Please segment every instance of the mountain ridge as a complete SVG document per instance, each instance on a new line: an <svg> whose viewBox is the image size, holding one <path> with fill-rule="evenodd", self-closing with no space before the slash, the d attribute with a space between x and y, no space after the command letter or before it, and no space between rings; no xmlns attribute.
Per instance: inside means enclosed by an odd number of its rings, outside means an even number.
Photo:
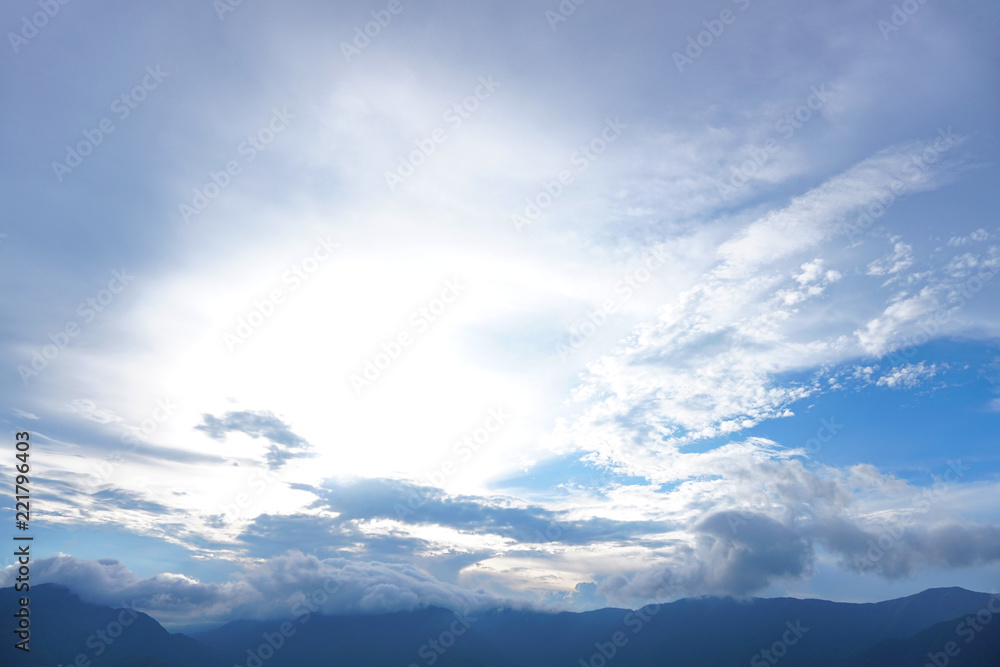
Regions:
<svg viewBox="0 0 1000 667"><path fill-rule="evenodd" d="M774 665L779 659L783 667L864 667L895 664L891 655L919 656L924 645L933 654L966 615L984 611L994 596L957 587L929 589L910 596L874 603L846 603L810 598L688 598L633 610L606 608L584 612L503 609L463 614L439 607L370 615L313 615L266 621L240 619L192 636L169 632L151 617L136 610L90 604L64 585L48 584L32 587L32 653L27 656L7 642L0 651L0 662L6 665L102 667L309 667L313 665L439 667L601 667L645 667L664 663L698 667ZM948 665L1000 665L1000 620L988 625L956 656L948 656ZM10 609L19 593L0 588L0 603Z"/></svg>

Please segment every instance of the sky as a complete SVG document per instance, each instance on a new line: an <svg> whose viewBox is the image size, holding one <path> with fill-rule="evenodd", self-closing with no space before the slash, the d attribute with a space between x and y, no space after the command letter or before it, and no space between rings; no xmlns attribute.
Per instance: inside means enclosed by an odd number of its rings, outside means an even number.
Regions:
<svg viewBox="0 0 1000 667"><path fill-rule="evenodd" d="M30 432L33 582L60 582L106 605L128 602L168 625L282 616L331 577L342 587L320 605L324 613L374 613L438 605L460 610L508 606L581 610L717 595L876 601L953 584L984 592L1000 588L1000 350L998 185L1000 9L988 0L873 2L483 0L101 3L16 0L0 10L4 34L0 244L0 419L8 442L4 476L12 480L16 432ZM8 493L5 534L18 534ZM10 586L16 573L7 555L0 584Z"/></svg>

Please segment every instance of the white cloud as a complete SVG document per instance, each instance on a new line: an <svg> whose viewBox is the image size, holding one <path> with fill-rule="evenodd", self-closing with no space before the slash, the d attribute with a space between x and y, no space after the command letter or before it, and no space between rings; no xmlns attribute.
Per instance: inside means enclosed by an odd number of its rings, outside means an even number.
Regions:
<svg viewBox="0 0 1000 667"><path fill-rule="evenodd" d="M923 360L918 364L905 364L881 376L876 382L877 386L895 389L912 389L918 386L923 382L934 377L940 371L940 366L936 364L927 365Z"/></svg>
<svg viewBox="0 0 1000 667"><path fill-rule="evenodd" d="M898 237L893 237L893 252L889 255L873 262L868 265L868 275L875 276L881 276L897 274L909 268L914 262L912 246L901 241Z"/></svg>
<svg viewBox="0 0 1000 667"><path fill-rule="evenodd" d="M964 236L954 236L949 238L947 245L953 247L959 247L974 243L986 242L991 236L989 232L982 228L980 228L968 235Z"/></svg>
<svg viewBox="0 0 1000 667"><path fill-rule="evenodd" d="M904 292L897 295L881 314L868 321L864 328L854 332L862 349L867 353L879 356L889 351L907 325L912 324L941 307L941 302L937 296L938 290L928 286L921 289L919 293L909 296Z"/></svg>
<svg viewBox="0 0 1000 667"><path fill-rule="evenodd" d="M719 248L719 254L724 263L717 271L719 276L735 278L745 277L762 267L817 246L845 228L849 215L875 201L894 184L893 191L900 194L913 193L936 188L940 183L937 172L931 170L911 172L905 169L910 162L932 143L921 143L886 149L808 192L793 199L787 207L766 214L745 228Z"/></svg>
<svg viewBox="0 0 1000 667"><path fill-rule="evenodd" d="M800 303L808 299L823 294L830 284L837 282L843 278L843 274L833 269L825 269L825 262L820 258L804 264L800 267L802 272L793 277L800 287L780 290L776 296L784 306L790 306Z"/></svg>
<svg viewBox="0 0 1000 667"><path fill-rule="evenodd" d="M574 394L581 408L576 418L562 422L553 439L555 451L588 450L596 461L621 467L633 474L662 475L662 466L647 470L648 462L696 441L732 435L763 421L789 415L792 404L822 389L814 380L779 381L780 374L836 363L869 352L882 353L898 335L901 327L938 307L937 292L929 287L916 296L899 295L888 307L845 291L830 304L808 303L845 279L843 271L830 268L821 256L805 262L795 257L828 244L852 212L871 201L890 182L902 178L909 193L937 187L933 170L899 173L926 146L922 143L885 150L798 198L782 209L763 214L720 245L720 263L695 286L678 296L657 321L638 326L615 353L603 356L589 365L586 378ZM841 316L832 330L825 310L880 312L852 337L850 322ZM887 270L903 271L909 246L898 244L898 257Z"/></svg>

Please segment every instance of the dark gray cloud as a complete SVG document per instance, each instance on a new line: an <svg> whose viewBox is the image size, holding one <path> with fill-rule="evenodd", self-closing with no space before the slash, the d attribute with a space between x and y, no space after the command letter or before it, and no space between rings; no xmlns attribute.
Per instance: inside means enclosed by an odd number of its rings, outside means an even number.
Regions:
<svg viewBox="0 0 1000 667"><path fill-rule="evenodd" d="M312 456L312 446L303 438L292 432L288 425L268 411L241 411L226 413L221 419L209 414L203 414L203 423L195 427L217 440L224 440L229 432L241 432L253 438L264 438L269 442L266 457L269 468L273 470L281 467L291 459Z"/></svg>
<svg viewBox="0 0 1000 667"><path fill-rule="evenodd" d="M388 561L411 561L416 552L422 551L431 545L427 541L390 532L383 535L374 535L361 531L354 521L346 521L341 518L321 517L301 514L285 515L273 515L265 514L256 517L240 535L240 541L247 545L255 557L272 557L284 552L291 543L301 551L324 557L339 557Z"/></svg>
<svg viewBox="0 0 1000 667"><path fill-rule="evenodd" d="M817 545L841 557L839 563L842 568L859 574L872 573L889 580L906 578L926 568L956 569L986 565L1000 561L1000 526L948 523L930 526L920 525L913 521L887 523L875 529L861 527L845 518L835 517L783 523L762 514L722 510L709 516L694 526L695 540L693 546L675 548L676 564L651 568L631 575L616 575L600 581L596 591L611 602L665 601L684 596L714 594L744 597L764 589L779 579L798 579L811 574Z"/></svg>
<svg viewBox="0 0 1000 667"><path fill-rule="evenodd" d="M642 542L648 546L647 535L672 531L674 527L664 522L646 521L621 521L603 518L569 519L565 513L548 510L537 506L511 507L501 505L502 500L468 496L449 496L440 489L415 485L404 481L383 479L366 479L349 482L329 480L320 488L296 486L299 490L309 490L319 497L312 507L338 511L340 521L380 519L393 519L412 524L434 524L446 526L459 530L493 534L530 544L551 542L569 545L583 545L599 542Z"/></svg>
<svg viewBox="0 0 1000 667"><path fill-rule="evenodd" d="M492 551L447 547L392 530L378 535L362 530L354 520L297 514L293 515L260 515L238 537L252 557L259 558L270 558L281 554L291 545L302 552L322 558L341 558L353 561L368 561L414 565L443 581L456 582L462 569L493 555Z"/></svg>
<svg viewBox="0 0 1000 667"><path fill-rule="evenodd" d="M899 579L907 577L926 567L953 569L983 565L1000 561L1000 527L992 525L960 524L955 523L926 526L917 525L912 521L889 522L877 529L864 529L843 520L828 520L813 524L808 531L817 541L841 557L840 566L861 573L875 573L888 579Z"/></svg>
<svg viewBox="0 0 1000 667"><path fill-rule="evenodd" d="M927 564L944 566L950 568L970 567L1000 561L1000 527L993 525L957 525L953 524L911 531L903 536L903 540L916 552L921 554Z"/></svg>
<svg viewBox="0 0 1000 667"><path fill-rule="evenodd" d="M599 582L597 592L614 603L663 602L685 596L710 594L743 597L768 586L774 579L802 577L811 571L814 556L811 542L798 534L791 528L765 515L724 510L710 515L693 527L694 545L676 545L674 565L649 568L630 576L616 575Z"/></svg>
<svg viewBox="0 0 1000 667"><path fill-rule="evenodd" d="M810 573L814 557L811 543L792 529L764 515L725 511L712 514L695 527L699 552L704 568L706 589L742 596L766 587L772 579L783 577L797 578Z"/></svg>
<svg viewBox="0 0 1000 667"><path fill-rule="evenodd" d="M516 540L523 545L549 543L564 545L584 545L602 542L660 544L647 536L672 530L669 525L657 522L627 522L605 519L569 520L564 514L534 506L507 507L502 499L467 496L452 497L439 489L389 479L364 479L352 481L327 480L321 488L293 483L290 488L311 492L318 497L310 509L335 512L337 516L302 514L257 516L240 534L239 539L250 555L260 558L274 557L292 545L304 552L321 557L340 557L354 561L371 560L390 563L414 563L444 581L456 581L462 569L491 556L493 552L458 547L450 548L415 537L402 530L382 528L377 532L361 525L369 521L389 519L412 525L440 525L462 531L496 535ZM524 556L539 557L538 551L524 549ZM515 557L520 551L506 554Z"/></svg>

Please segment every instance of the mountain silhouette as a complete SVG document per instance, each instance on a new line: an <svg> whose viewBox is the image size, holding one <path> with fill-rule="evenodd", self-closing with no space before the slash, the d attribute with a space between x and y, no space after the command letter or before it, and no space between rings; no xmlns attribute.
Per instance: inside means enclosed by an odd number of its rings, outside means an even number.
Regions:
<svg viewBox="0 0 1000 667"><path fill-rule="evenodd" d="M170 633L149 615L125 608L118 609L86 603L64 586L53 584L31 585L29 593L31 628L30 654L14 648L14 640L5 639L0 650L0 664L46 667L77 666L78 655L85 656L78 664L85 667L88 660L95 666L124 667L169 667L184 665L191 667L215 667L222 664L220 655L210 648L185 635ZM18 608L17 599L25 593L15 593L13 588L0 589L0 608L12 611L2 615L12 621L12 612ZM5 638L11 632L4 627Z"/></svg>
<svg viewBox="0 0 1000 667"><path fill-rule="evenodd" d="M886 640L865 652L851 667L879 667L893 664L932 665L952 667L997 667L1000 663L1000 618L990 612L979 619L971 618L979 624L974 626L967 615L937 624L908 638L900 640ZM989 618L990 622L982 623L983 618ZM995 602L993 608L1000 608Z"/></svg>
<svg viewBox="0 0 1000 667"><path fill-rule="evenodd" d="M648 606L640 610L604 609L584 613L500 610L462 615L439 607L378 615L312 616L269 621L243 620L191 636L172 634L144 613L86 603L65 587L50 584L31 587L32 653L17 652L9 638L0 649L0 665L105 667L603 667L732 667L739 666L826 667L923 666L939 653L950 666L1000 666L1000 620L981 624L992 596L956 588L931 589L912 596L878 603L854 604L786 598L741 600L705 597ZM1 589L0 602L5 609L17 609L14 589ZM978 631L957 633L963 620L980 613ZM950 641L960 649L953 657L942 653Z"/></svg>

